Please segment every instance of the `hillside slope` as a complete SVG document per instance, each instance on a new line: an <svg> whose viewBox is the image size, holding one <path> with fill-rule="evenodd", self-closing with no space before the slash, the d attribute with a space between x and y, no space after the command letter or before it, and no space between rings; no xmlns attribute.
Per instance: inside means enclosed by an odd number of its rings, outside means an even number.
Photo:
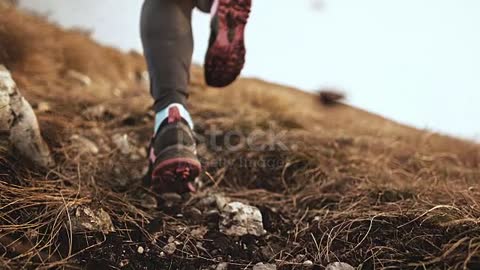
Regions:
<svg viewBox="0 0 480 270"><path fill-rule="evenodd" d="M346 105L323 106L315 95L253 79L241 79L226 89L210 89L204 84L201 68L193 67L190 104L200 142L199 153L206 170L198 193L180 198L173 195L154 198L156 194L142 187L142 178L146 162L146 148L152 131L153 115L149 110L152 103L143 74L145 69L141 55L134 53L127 54L96 44L82 31L65 31L39 18L24 14L12 8L1 7L0 12L0 60L13 74L23 93L36 109L45 138L53 151L58 165L46 173L26 167L13 151L2 149L0 159L0 268L71 266L93 269L214 269L220 262L230 262L229 269L247 269L258 262L274 263L281 269L323 269L330 262L341 261L367 269L401 268L406 269L474 269L480 266L480 189L480 145L401 125L378 116ZM219 195L256 206L261 210L266 235L234 237L221 233L218 225L219 213L205 202ZM115 232L79 230L74 221L85 209L102 210L110 216Z"/></svg>

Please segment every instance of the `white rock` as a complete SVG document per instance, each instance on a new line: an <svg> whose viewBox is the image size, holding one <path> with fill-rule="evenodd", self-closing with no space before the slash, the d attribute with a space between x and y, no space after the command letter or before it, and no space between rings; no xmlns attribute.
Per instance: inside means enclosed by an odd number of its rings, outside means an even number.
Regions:
<svg viewBox="0 0 480 270"><path fill-rule="evenodd" d="M78 207L75 212L75 215L71 217L72 229L76 232L90 231L97 232L101 232L107 234L111 232L116 232L112 222L110 215L105 211L101 208L92 210L91 208L87 207Z"/></svg>
<svg viewBox="0 0 480 270"><path fill-rule="evenodd" d="M129 260L127 259L125 259L120 262L120 267L124 267L128 265L129 264Z"/></svg>
<svg viewBox="0 0 480 270"><path fill-rule="evenodd" d="M107 111L106 107L102 104L98 105L90 107L83 111L82 115L89 119L98 119L103 117L107 112Z"/></svg>
<svg viewBox="0 0 480 270"><path fill-rule="evenodd" d="M356 269L352 266L346 263L340 262L330 263L326 268L326 270L354 270Z"/></svg>
<svg viewBox="0 0 480 270"><path fill-rule="evenodd" d="M164 253L166 253L170 255L174 254L176 250L176 244L173 242L168 244L162 249L166 252Z"/></svg>
<svg viewBox="0 0 480 270"><path fill-rule="evenodd" d="M141 158L147 158L148 154L147 155L147 150L144 148L140 148L138 151L138 156L139 154Z"/></svg>
<svg viewBox="0 0 480 270"><path fill-rule="evenodd" d="M115 134L112 138L113 142L118 149L119 149L122 154L127 155L131 153L132 152L132 148L129 142L128 135L126 134L122 135L118 134Z"/></svg>
<svg viewBox="0 0 480 270"><path fill-rule="evenodd" d="M12 78L10 73L4 66L0 65L0 131L9 133L9 140L19 154L31 160L36 165L41 167L48 168L55 166L55 163L51 155L50 151L41 134L36 116L31 106L28 102L21 94Z"/></svg>
<svg viewBox="0 0 480 270"><path fill-rule="evenodd" d="M39 103L38 104L37 111L40 112L49 112L51 111L51 107L49 103L47 102L41 102Z"/></svg>
<svg viewBox="0 0 480 270"><path fill-rule="evenodd" d="M137 253L142 254L144 253L144 248L141 246L139 246L137 250Z"/></svg>
<svg viewBox="0 0 480 270"><path fill-rule="evenodd" d="M312 267L313 266L313 262L311 260L307 260L303 262L303 266L308 267Z"/></svg>
<svg viewBox="0 0 480 270"><path fill-rule="evenodd" d="M232 202L225 205L221 211L220 230L223 233L230 236L238 236L249 235L260 236L266 233L263 226L262 217L260 210L258 208L244 204L240 202Z"/></svg>
<svg viewBox="0 0 480 270"><path fill-rule="evenodd" d="M135 153L130 155L130 160L132 161L136 161L143 160L141 156Z"/></svg>
<svg viewBox="0 0 480 270"><path fill-rule="evenodd" d="M228 263L224 262L219 264L218 264L216 268L214 269L217 270L227 270L228 268Z"/></svg>
<svg viewBox="0 0 480 270"><path fill-rule="evenodd" d="M256 264L253 268L253 270L276 270L277 268L277 266L273 264L269 264L260 263Z"/></svg>
<svg viewBox="0 0 480 270"><path fill-rule="evenodd" d="M99 149L97 145L95 143L88 139L82 136L78 135L74 134L76 135L71 136L70 140L71 140L73 145L78 148L78 149L81 153L85 153L85 152L93 154L97 154L99 153Z"/></svg>
<svg viewBox="0 0 480 270"><path fill-rule="evenodd" d="M93 83L92 82L91 78L86 75L74 70L68 70L66 75L70 78L75 80L79 82L85 86L89 86Z"/></svg>

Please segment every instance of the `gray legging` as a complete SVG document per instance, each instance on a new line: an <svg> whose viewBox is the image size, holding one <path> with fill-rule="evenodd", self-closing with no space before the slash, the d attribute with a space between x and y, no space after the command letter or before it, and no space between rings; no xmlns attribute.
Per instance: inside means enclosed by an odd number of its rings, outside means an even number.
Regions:
<svg viewBox="0 0 480 270"><path fill-rule="evenodd" d="M185 105L188 94L188 88L190 69L193 51L193 39L191 23L192 10L195 6L206 13L210 10L213 0L145 0L143 5L141 17L141 35L143 46L151 81L151 93L155 101L154 108L156 112L160 111L172 103L178 103Z"/></svg>

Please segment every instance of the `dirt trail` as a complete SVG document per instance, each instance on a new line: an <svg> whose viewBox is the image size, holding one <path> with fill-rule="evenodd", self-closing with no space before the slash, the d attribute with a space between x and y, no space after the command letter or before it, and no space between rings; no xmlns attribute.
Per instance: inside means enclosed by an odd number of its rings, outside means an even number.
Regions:
<svg viewBox="0 0 480 270"><path fill-rule="evenodd" d="M84 33L59 29L41 19L20 13L14 9L0 7L0 63L7 67L36 111L45 139L52 149L57 165L52 171L42 172L26 167L14 152L1 148L0 164L0 268L71 266L93 269L214 269L221 263L229 263L228 269L247 269L259 262L275 264L280 269L323 269L331 262L342 261L363 269L385 269L395 267L406 269L473 269L480 267L479 188L480 147L476 144L408 127L346 105L323 106L316 95L254 79L241 79L226 89L213 89L205 86L200 68L193 67L190 104L199 138L199 153L206 170L200 181L200 191L196 194L181 197L171 194L159 197L153 192L142 187L142 178L146 162L146 147L152 131L153 117L142 57L135 53L126 54L96 44ZM222 212L219 206L218 193L228 200L242 202L260 209L265 235L229 236L221 231Z"/></svg>

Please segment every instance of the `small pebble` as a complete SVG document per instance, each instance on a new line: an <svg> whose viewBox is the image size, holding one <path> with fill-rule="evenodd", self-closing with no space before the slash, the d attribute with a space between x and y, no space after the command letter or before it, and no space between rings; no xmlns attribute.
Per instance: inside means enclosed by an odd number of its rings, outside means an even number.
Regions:
<svg viewBox="0 0 480 270"><path fill-rule="evenodd" d="M139 254L143 254L144 252L144 248L141 246L139 246L137 250L137 251Z"/></svg>
<svg viewBox="0 0 480 270"><path fill-rule="evenodd" d="M49 112L51 111L51 107L49 103L47 102L41 102L39 103L38 104L37 111L42 112Z"/></svg>
<svg viewBox="0 0 480 270"><path fill-rule="evenodd" d="M164 251L169 255L171 255L175 253L176 249L176 244L174 243L170 243L168 244L164 247Z"/></svg>
<svg viewBox="0 0 480 270"><path fill-rule="evenodd" d="M124 267L128 265L129 264L129 260L127 259L125 259L120 262L120 267Z"/></svg>
<svg viewBox="0 0 480 270"><path fill-rule="evenodd" d="M185 214L187 217L193 220L198 221L203 220L201 219L203 218L202 211L194 207L192 207L187 209L186 208Z"/></svg>
<svg viewBox="0 0 480 270"><path fill-rule="evenodd" d="M307 260L303 262L303 266L309 267L313 266L313 262L311 260Z"/></svg>
<svg viewBox="0 0 480 270"><path fill-rule="evenodd" d="M167 202L171 202L178 203L182 201L182 196L176 193L165 193L160 196L163 200Z"/></svg>
<svg viewBox="0 0 480 270"><path fill-rule="evenodd" d="M191 232L192 237L196 238L197 239L203 239L206 234L207 234L208 230L208 228L204 227L198 227L200 228L193 229Z"/></svg>
<svg viewBox="0 0 480 270"><path fill-rule="evenodd" d="M260 263L256 264L253 268L253 270L276 270L277 268L277 266L273 264L269 264Z"/></svg>
<svg viewBox="0 0 480 270"><path fill-rule="evenodd" d="M222 263L221 263L217 265L216 270L227 270L228 268L228 263L224 263L226 262Z"/></svg>
<svg viewBox="0 0 480 270"><path fill-rule="evenodd" d="M120 135L122 134L115 134L112 138L112 140L115 145L120 152L125 155L129 155L132 151L132 149L131 144L130 144L128 135L126 134Z"/></svg>
<svg viewBox="0 0 480 270"><path fill-rule="evenodd" d="M326 268L326 270L354 270L356 269L352 266L346 263L340 262L330 263Z"/></svg>

